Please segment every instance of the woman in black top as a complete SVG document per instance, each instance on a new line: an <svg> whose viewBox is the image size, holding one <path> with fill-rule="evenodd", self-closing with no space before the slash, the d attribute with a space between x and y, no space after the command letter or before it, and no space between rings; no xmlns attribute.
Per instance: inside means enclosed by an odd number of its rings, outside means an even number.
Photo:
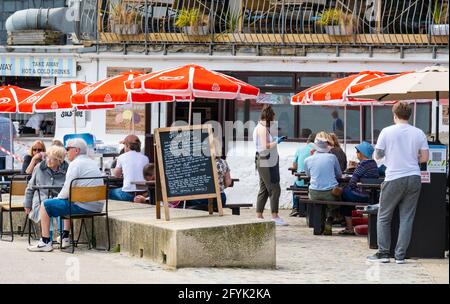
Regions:
<svg viewBox="0 0 450 304"><path fill-rule="evenodd" d="M44 142L40 140L36 140L31 146L29 151L27 155L24 157L24 161L22 167L22 173L26 174L30 174L32 173L35 166L43 160L45 156L46 148Z"/></svg>
<svg viewBox="0 0 450 304"><path fill-rule="evenodd" d="M330 153L334 154L337 158L340 165L341 171L344 172L347 168L347 159L346 154L342 149L340 146L337 136L333 133L329 133L329 139L328 141L332 148L330 151Z"/></svg>

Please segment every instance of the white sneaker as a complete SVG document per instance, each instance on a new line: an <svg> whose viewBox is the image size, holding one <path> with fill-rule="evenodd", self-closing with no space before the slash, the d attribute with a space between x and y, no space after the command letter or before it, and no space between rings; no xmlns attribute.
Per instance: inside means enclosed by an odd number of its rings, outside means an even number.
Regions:
<svg viewBox="0 0 450 304"><path fill-rule="evenodd" d="M71 246L70 239L71 238L63 238L61 243L61 236L58 236L57 238L57 242L61 244L61 248L67 248Z"/></svg>
<svg viewBox="0 0 450 304"><path fill-rule="evenodd" d="M396 258L395 263L398 264L406 264L406 260L404 259L397 260Z"/></svg>
<svg viewBox="0 0 450 304"><path fill-rule="evenodd" d="M50 252L53 250L53 246L52 246L51 242L46 244L46 243L43 242L41 238L37 245L31 246L30 246L26 249L31 252Z"/></svg>
<svg viewBox="0 0 450 304"><path fill-rule="evenodd" d="M279 217L275 218L272 218L272 222L273 220L277 226L286 226L290 225L281 218Z"/></svg>

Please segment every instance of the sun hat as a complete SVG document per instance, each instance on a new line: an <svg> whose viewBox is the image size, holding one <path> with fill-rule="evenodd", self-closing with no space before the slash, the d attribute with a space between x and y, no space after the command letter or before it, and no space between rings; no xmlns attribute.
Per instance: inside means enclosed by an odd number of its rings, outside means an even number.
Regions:
<svg viewBox="0 0 450 304"><path fill-rule="evenodd" d="M319 152L324 153L328 153L330 150L331 149L327 141L326 141L316 138L314 142L313 149Z"/></svg>

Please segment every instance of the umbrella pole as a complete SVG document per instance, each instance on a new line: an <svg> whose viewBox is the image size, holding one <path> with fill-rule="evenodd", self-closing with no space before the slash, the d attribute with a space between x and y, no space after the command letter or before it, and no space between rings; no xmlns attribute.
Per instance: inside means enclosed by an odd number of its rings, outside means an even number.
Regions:
<svg viewBox="0 0 450 304"><path fill-rule="evenodd" d="M440 125L439 116L440 116L439 109L439 92L436 92L436 125L436 143L440 144L439 137L439 123Z"/></svg>
<svg viewBox="0 0 450 304"><path fill-rule="evenodd" d="M15 126L13 126L11 113L9 113L10 125L10 151L13 155L14 153L14 149L13 144L14 146L13 137L13 129L11 129ZM14 157L12 157L12 168L14 171Z"/></svg>
<svg viewBox="0 0 450 304"><path fill-rule="evenodd" d="M132 115L131 120L132 134L135 134L135 127L134 112L134 106L132 103L132 110L131 108Z"/></svg>
<svg viewBox="0 0 450 304"><path fill-rule="evenodd" d="M362 116L363 112L362 109L362 105L360 105L360 142L362 142L363 136L362 132L363 130L363 124L362 126L363 121Z"/></svg>
<svg viewBox="0 0 450 304"><path fill-rule="evenodd" d="M345 105L344 110L344 152L347 152L346 146L347 140L346 141L347 133L347 105Z"/></svg>
<svg viewBox="0 0 450 304"><path fill-rule="evenodd" d="M192 107L192 101L190 101L189 104L188 124L190 127L191 123Z"/></svg>
<svg viewBox="0 0 450 304"><path fill-rule="evenodd" d="M413 125L416 126L416 121L417 107L417 103L415 99L414 102L414 112L413 121Z"/></svg>
<svg viewBox="0 0 450 304"><path fill-rule="evenodd" d="M374 112L373 103L371 103L371 140L373 146L374 143Z"/></svg>
<svg viewBox="0 0 450 304"><path fill-rule="evenodd" d="M74 122L74 133L77 134L76 118L76 109L73 110Z"/></svg>

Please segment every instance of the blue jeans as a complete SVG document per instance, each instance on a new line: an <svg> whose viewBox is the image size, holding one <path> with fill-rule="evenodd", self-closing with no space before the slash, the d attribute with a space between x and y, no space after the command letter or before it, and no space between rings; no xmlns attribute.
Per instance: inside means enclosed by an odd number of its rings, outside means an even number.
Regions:
<svg viewBox="0 0 450 304"><path fill-rule="evenodd" d="M133 202L134 200L134 193L132 192L126 192L122 191L122 188L116 188L114 189L110 189L109 192L109 199L113 200L124 201Z"/></svg>
<svg viewBox="0 0 450 304"><path fill-rule="evenodd" d="M65 199L46 199L43 203L44 206L46 211L49 216L49 217L53 217L68 216L71 209L71 213L80 215L92 213L94 212L92 212L82 208L72 203L69 203L69 201Z"/></svg>
<svg viewBox="0 0 450 304"><path fill-rule="evenodd" d="M368 203L369 201L369 196L367 193L363 193L355 190L353 190L349 187L344 187L342 195L343 200L349 202L355 202ZM344 217L350 217L352 216L352 212L355 208L351 206L341 206L340 208L341 212Z"/></svg>

